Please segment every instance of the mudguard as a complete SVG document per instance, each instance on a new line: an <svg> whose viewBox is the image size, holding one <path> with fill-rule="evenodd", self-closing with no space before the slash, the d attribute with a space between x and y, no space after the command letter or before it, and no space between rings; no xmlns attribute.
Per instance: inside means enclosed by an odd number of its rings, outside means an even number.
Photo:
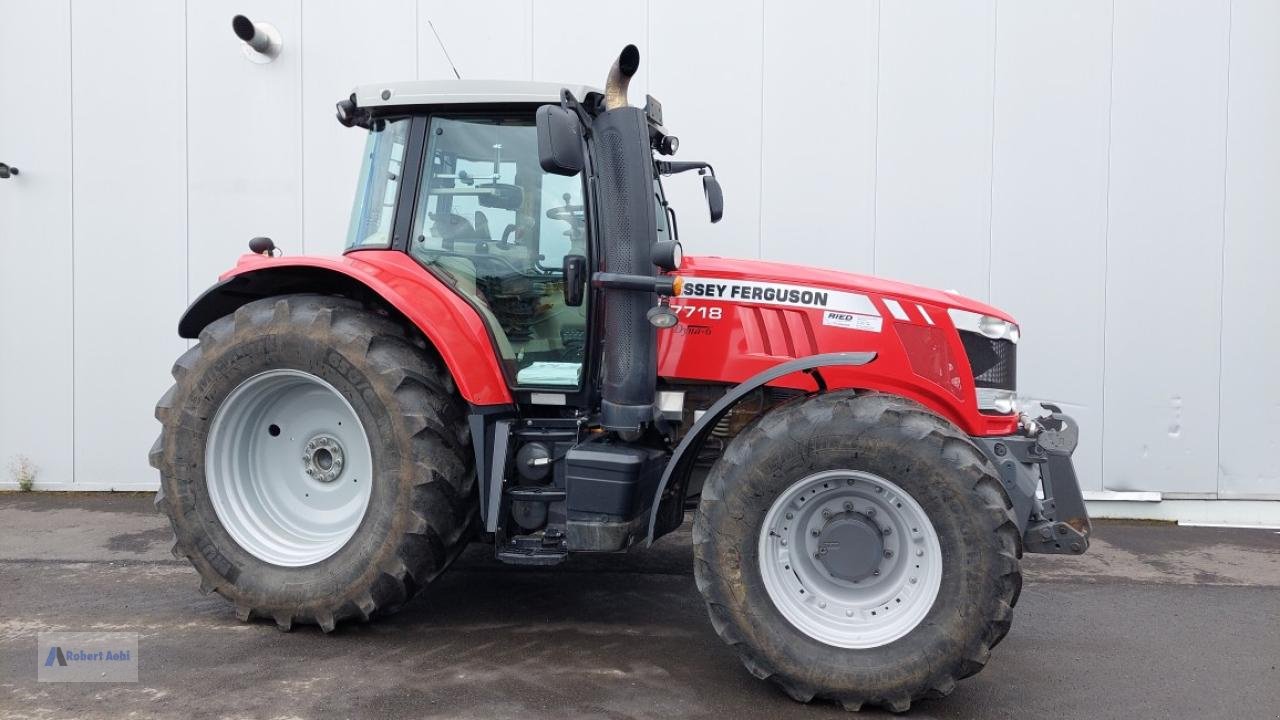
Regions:
<svg viewBox="0 0 1280 720"><path fill-rule="evenodd" d="M365 249L334 258L311 256L268 257L260 255L243 255L235 267L192 303L179 322L179 335L194 339L208 323L262 297L295 293L337 294L369 300L377 300L404 316L431 342L447 366L463 398L474 406L510 405L513 401L486 325L475 309L434 275L403 252Z"/></svg>
<svg viewBox="0 0 1280 720"><path fill-rule="evenodd" d="M819 371L824 367L865 365L876 358L875 352L851 352L813 355L782 363L759 373L732 388L706 411L684 436L674 451L657 487L652 501L646 543L651 546L656 537L679 526L684 510L684 497L669 498L665 507L662 501L665 490L674 478L676 489L684 485L700 446L712 429L729 410L751 392L779 378L798 372L808 373L816 384L818 391L825 391L826 383ZM664 506L669 517L664 517L663 529L658 532L658 522Z"/></svg>

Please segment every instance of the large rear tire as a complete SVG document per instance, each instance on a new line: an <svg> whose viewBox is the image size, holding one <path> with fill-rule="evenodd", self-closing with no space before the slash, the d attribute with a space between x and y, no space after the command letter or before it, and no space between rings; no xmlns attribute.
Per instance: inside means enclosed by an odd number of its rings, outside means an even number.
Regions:
<svg viewBox="0 0 1280 720"><path fill-rule="evenodd" d="M164 427L149 457L162 478L155 505L168 516L176 537L174 555L189 559L198 571L204 592L216 591L235 604L240 619L269 618L285 631L297 623L315 623L328 633L343 619L367 619L396 609L444 570L472 536L477 507L473 465L462 404L447 373L423 341L411 338L401 326L349 300L327 296L292 295L254 301L205 327L198 342L172 368L176 382L157 404L156 415Z"/></svg>
<svg viewBox="0 0 1280 720"><path fill-rule="evenodd" d="M826 698L853 710L872 704L902 713L917 699L946 696L958 681L984 667L991 649L1007 632L1021 586L1019 541L1010 505L989 462L961 431L921 406L893 396L843 391L794 400L756 419L733 440L706 480L694 524L695 577L716 631L757 677L772 679L797 701Z"/></svg>

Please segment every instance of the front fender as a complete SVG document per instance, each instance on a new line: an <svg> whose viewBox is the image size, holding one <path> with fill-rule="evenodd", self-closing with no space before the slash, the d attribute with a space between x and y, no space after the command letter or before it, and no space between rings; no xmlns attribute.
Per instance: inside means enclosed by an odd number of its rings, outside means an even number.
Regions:
<svg viewBox="0 0 1280 720"><path fill-rule="evenodd" d="M473 405L507 405L513 402L487 327L475 309L448 286L404 253L384 250L364 250L338 257L298 256L272 258L258 255L244 255L236 265L192 303L179 322L179 335L185 338L196 338L207 324L249 302L271 296L297 293L335 294L382 302L405 317L430 341L443 360L464 399Z"/></svg>
<svg viewBox="0 0 1280 720"><path fill-rule="evenodd" d="M820 392L826 389L826 383L819 372L821 368L828 367L865 365L875 359L876 352L850 352L813 355L782 363L759 373L732 388L706 411L684 436L671 457L656 489L652 502L646 544L651 545L657 536L678 527L682 518L684 500L682 491L677 493L663 505L663 493L674 479L676 489L683 487L692 468L698 449L714 427L736 404L753 391L784 376L799 372L810 373ZM664 525L659 533L658 525L664 506L669 517L663 517Z"/></svg>

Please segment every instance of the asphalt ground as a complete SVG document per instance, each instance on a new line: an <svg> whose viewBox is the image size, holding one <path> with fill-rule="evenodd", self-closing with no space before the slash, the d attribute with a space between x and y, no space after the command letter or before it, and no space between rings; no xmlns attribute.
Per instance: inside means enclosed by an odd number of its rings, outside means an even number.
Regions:
<svg viewBox="0 0 1280 720"><path fill-rule="evenodd" d="M853 717L831 704L797 705L771 684L754 679L713 633L693 581L688 527L647 549L616 556L578 557L551 569L515 568L495 563L488 546L474 545L434 586L395 616L364 625L345 625L329 636L310 626L283 633L263 621L243 625L221 597L201 595L194 570L171 557L168 525L143 494L0 494L0 718L405 717L492 718L839 718L888 716L872 710ZM951 697L915 703L910 718L1280 718L1280 535L1273 531L1187 528L1156 524L1097 522L1092 550L1084 557L1028 556L1024 561L1025 585L1011 632L981 674L960 683ZM139 633L139 683L37 683L37 632L54 630L122 631Z"/></svg>

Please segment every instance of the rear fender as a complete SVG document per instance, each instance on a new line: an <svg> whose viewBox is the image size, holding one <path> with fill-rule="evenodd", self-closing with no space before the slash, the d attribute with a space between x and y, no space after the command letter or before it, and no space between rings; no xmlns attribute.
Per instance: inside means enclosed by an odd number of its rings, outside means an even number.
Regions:
<svg viewBox="0 0 1280 720"><path fill-rule="evenodd" d="M385 306L401 315L424 335L440 355L464 399L473 405L510 405L513 401L487 329L480 315L450 287L402 252L370 250L350 253L338 258L301 256L273 258L255 255L244 255L238 264L191 304L179 322L179 336L193 339L211 322L254 300L283 294L312 293L339 295Z"/></svg>
<svg viewBox="0 0 1280 720"><path fill-rule="evenodd" d="M857 366L865 365L875 359L876 352L850 352L813 355L782 363L759 373L732 388L706 411L682 438L669 461L652 499L647 540L649 546L659 536L676 528L681 523L684 510L684 494L681 488L685 487L700 447L716 424L739 402L753 391L785 376L800 372L809 373L819 392L827 390L827 385L819 370L823 368ZM663 503L663 495L669 484L673 489L673 495Z"/></svg>

